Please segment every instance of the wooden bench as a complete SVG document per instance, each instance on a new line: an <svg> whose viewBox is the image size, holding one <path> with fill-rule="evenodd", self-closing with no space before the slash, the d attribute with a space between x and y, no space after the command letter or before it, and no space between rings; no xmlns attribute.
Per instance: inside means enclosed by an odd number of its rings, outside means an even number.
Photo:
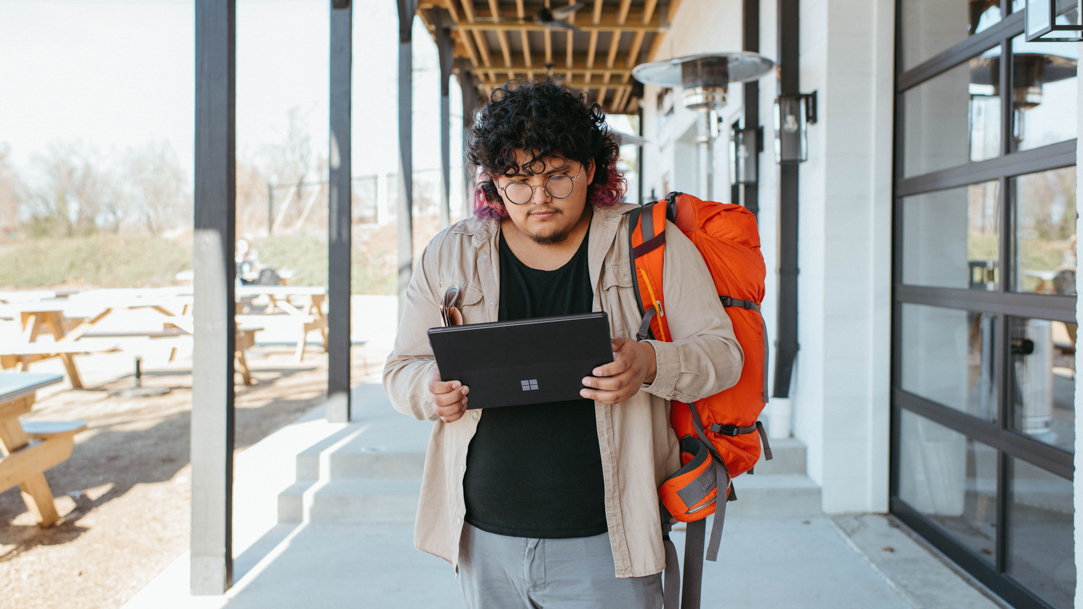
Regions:
<svg viewBox="0 0 1083 609"><path fill-rule="evenodd" d="M18 387L0 397L0 492L19 485L25 503L39 526L47 527L56 523L59 518L52 493L44 476L44 471L70 458L74 445L74 436L87 428L83 421L55 422L40 422L20 421L19 417L30 412L36 396L34 389L60 381L60 375L25 375L32 380L22 388ZM5 380L20 380L10 374Z"/></svg>
<svg viewBox="0 0 1083 609"><path fill-rule="evenodd" d="M114 341L95 339L86 339L77 341L33 342L0 345L0 368L6 369L18 367L22 371L27 372L31 363L51 358L58 357L63 361L73 388L78 389L84 388L74 360L74 356L97 353L119 352L119 345Z"/></svg>

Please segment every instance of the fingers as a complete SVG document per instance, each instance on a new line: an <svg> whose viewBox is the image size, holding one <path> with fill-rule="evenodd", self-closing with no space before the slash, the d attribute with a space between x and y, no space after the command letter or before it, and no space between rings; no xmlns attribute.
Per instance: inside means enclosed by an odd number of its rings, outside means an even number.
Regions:
<svg viewBox="0 0 1083 609"><path fill-rule="evenodd" d="M612 339L612 345L614 356L614 361L594 369L591 373L596 377L610 377L618 375L629 369L635 361L634 352L635 342L625 338L619 338L617 339Z"/></svg>
<svg viewBox="0 0 1083 609"><path fill-rule="evenodd" d="M467 407L469 388L463 385L458 381L440 381L437 373L430 375L428 388L432 397L433 408L438 417L446 423L450 423L462 417Z"/></svg>

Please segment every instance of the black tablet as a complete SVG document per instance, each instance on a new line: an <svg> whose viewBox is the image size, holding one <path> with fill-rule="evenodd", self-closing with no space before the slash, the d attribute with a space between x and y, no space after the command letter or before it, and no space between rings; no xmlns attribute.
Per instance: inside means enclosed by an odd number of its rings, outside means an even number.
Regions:
<svg viewBox="0 0 1083 609"><path fill-rule="evenodd" d="M613 361L608 315L603 312L581 315L561 316L428 329L428 335L443 381L458 380L469 388L468 409L488 408L581 399L582 379L591 375L595 368Z"/></svg>

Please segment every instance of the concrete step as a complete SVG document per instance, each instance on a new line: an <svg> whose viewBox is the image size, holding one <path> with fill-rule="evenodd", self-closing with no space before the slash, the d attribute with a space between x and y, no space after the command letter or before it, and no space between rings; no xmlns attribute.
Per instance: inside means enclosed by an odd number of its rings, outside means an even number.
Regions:
<svg viewBox="0 0 1083 609"><path fill-rule="evenodd" d="M758 475L741 475L734 483L737 500L729 503L727 507L727 516L732 515L743 518L764 517L793 517L821 515L821 489L806 475L788 474Z"/></svg>
<svg viewBox="0 0 1083 609"><path fill-rule="evenodd" d="M417 480L389 480L344 479L317 482L305 481L296 483L279 495L279 522L316 522L339 523L390 522L414 522L421 483Z"/></svg>
<svg viewBox="0 0 1083 609"><path fill-rule="evenodd" d="M798 474L803 475L807 473L807 450L805 445L799 440L795 438L782 438L770 440L773 458L769 460L761 459L754 468L755 476L783 474Z"/></svg>

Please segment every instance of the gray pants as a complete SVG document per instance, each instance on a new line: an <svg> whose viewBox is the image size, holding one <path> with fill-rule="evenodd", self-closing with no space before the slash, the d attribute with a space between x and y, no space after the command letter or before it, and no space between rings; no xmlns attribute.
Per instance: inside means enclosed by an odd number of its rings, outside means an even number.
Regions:
<svg viewBox="0 0 1083 609"><path fill-rule="evenodd" d="M460 547L459 570L467 609L659 609L663 603L661 574L635 578L617 578L608 534L573 539L538 539L506 536L489 533L464 524Z"/></svg>

